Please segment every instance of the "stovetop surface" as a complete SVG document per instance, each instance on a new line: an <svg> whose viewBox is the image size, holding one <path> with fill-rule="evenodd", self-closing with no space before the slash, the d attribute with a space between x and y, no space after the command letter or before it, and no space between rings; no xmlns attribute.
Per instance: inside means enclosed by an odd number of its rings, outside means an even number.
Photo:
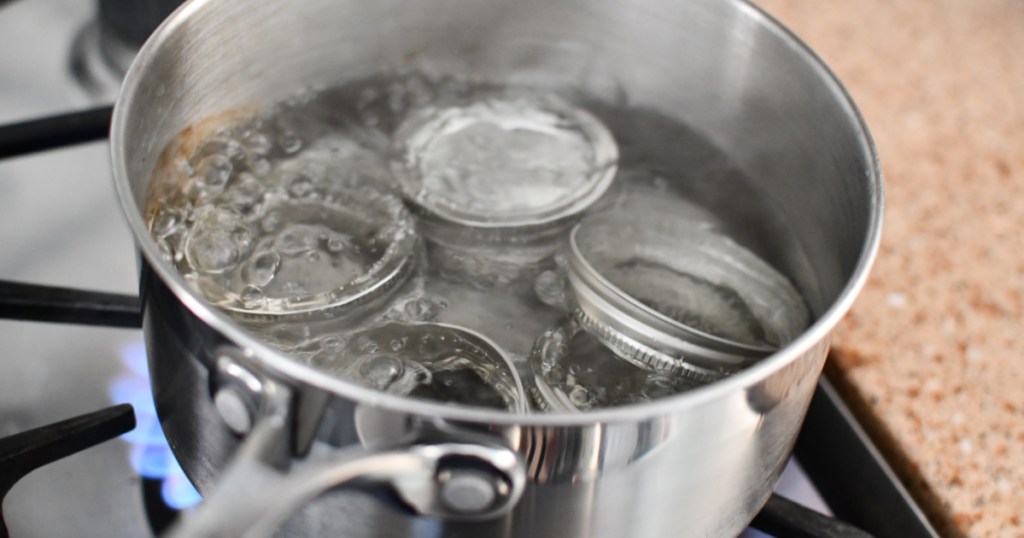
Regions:
<svg viewBox="0 0 1024 538"><path fill-rule="evenodd" d="M0 161L0 279L134 294L137 280L132 239L121 216L112 185L107 142L101 142ZM108 395L110 384L126 369L120 357L126 348L141 342L141 331L1 320L0 437L114 404ZM12 537L104 536L112 538L150 535L142 501L140 478L129 464L129 448L125 442L108 442L39 469L20 481L8 494L3 508ZM75 83L68 67L74 37L90 22L96 4L79 0L36 0L11 3L0 9L0 109L0 124L95 106L114 99L90 96ZM825 506L801 472L791 464L778 491L819 510ZM744 536L759 536L753 530Z"/></svg>
<svg viewBox="0 0 1024 538"><path fill-rule="evenodd" d="M131 237L119 214L111 180L106 142L0 161L0 279L135 293L137 279ZM122 346L141 340L139 331L0 320L0 365L0 437L108 406L107 387L124 367L119 358ZM145 536L147 529L137 477L127 464L128 448L123 442L108 442L40 469L20 481L9 493L3 507L12 537L106 536L113 537ZM94 4L77 0L47 0L12 3L0 9L0 108L0 122L4 123L91 106L90 98L75 85L67 68L73 38L92 16Z"/></svg>

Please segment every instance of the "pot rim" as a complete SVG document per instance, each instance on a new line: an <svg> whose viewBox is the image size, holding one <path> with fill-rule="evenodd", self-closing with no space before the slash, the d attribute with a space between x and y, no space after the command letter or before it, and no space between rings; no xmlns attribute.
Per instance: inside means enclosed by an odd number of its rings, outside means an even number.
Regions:
<svg viewBox="0 0 1024 538"><path fill-rule="evenodd" d="M882 177L877 150L864 119L847 91L835 75L807 45L765 11L746 0L729 0L739 9L792 46L792 51L813 67L821 83L826 85L856 129L860 153L868 158L870 165L865 174L868 190L868 227L854 271L839 295L822 315L796 339L782 349L738 373L691 391L645 403L578 413L559 412L553 413L515 414L479 408L453 406L383 393L314 369L261 342L192 290L174 268L162 260L156 243L151 236L133 196L126 162L124 138L134 100L151 59L170 37L197 12L215 0L193 0L183 4L159 26L139 51L126 76L114 109L110 135L112 165L116 193L139 250L155 272L181 302L198 318L241 348L251 350L257 364L288 382L307 385L364 404L413 415L425 415L451 420L513 426L584 426L596 423L631 422L695 408L750 388L792 362L808 350L829 338L832 330L846 313L865 284L879 248L884 207Z"/></svg>

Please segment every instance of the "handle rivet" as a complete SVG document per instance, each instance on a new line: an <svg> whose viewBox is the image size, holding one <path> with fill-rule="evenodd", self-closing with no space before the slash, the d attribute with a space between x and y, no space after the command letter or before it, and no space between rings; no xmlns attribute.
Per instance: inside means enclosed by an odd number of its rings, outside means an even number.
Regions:
<svg viewBox="0 0 1024 538"><path fill-rule="evenodd" d="M228 385L217 390L214 396L214 404L220 416L227 426L236 433L245 435L253 428L253 415L245 398L235 386Z"/></svg>
<svg viewBox="0 0 1024 538"><path fill-rule="evenodd" d="M494 478L487 474L471 470L453 471L445 477L440 488L440 497L447 508L460 513L475 513L484 511L493 505L498 495L498 487Z"/></svg>

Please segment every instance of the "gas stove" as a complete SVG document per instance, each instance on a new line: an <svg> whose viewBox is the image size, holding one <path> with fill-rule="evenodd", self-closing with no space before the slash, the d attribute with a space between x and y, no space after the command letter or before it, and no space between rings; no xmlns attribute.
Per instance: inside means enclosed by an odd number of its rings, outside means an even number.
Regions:
<svg viewBox="0 0 1024 538"><path fill-rule="evenodd" d="M92 3L75 0L25 0L0 4L0 159L0 339L3 343L3 374L0 378L0 493L13 484L3 501L3 518L11 536L145 536L160 532L180 510L202 501L170 454L153 407L136 299L137 275L132 238L120 215L111 182L106 132L119 81L138 45L177 2L170 0L102 0ZM831 525L854 536L852 529L815 513L835 514L878 536L931 536L935 534L836 396L823 381L798 443L796 459L789 464L772 500L753 525L779 536L811 536ZM98 412L70 422L59 422L92 411ZM766 535L750 528L744 537ZM104 295L75 290L104 290Z"/></svg>

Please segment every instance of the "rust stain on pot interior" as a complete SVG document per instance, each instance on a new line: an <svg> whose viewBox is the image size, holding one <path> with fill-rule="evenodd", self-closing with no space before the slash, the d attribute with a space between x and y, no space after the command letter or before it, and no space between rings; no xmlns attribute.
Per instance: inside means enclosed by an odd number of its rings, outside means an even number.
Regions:
<svg viewBox="0 0 1024 538"><path fill-rule="evenodd" d="M147 202L144 211L144 218L148 222L156 211L162 206L167 194L180 186L181 177L179 165L180 161L191 159L202 143L218 132L236 125L254 116L258 108L252 104L233 108L201 119L186 126L168 143L158 158L148 188Z"/></svg>

